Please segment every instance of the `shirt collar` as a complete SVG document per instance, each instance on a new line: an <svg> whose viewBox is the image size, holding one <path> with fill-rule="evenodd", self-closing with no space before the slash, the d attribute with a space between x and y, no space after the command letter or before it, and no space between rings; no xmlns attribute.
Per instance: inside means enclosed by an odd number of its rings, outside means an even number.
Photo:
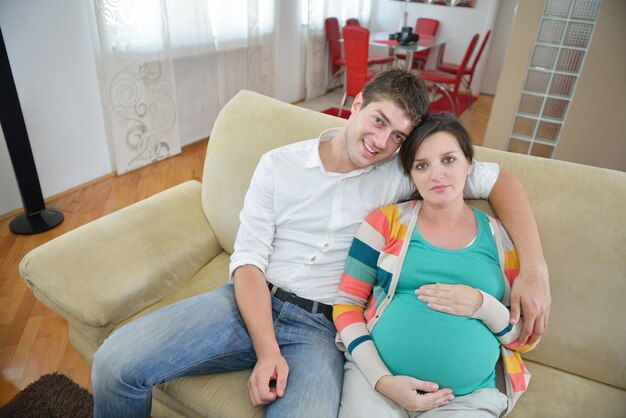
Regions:
<svg viewBox="0 0 626 418"><path fill-rule="evenodd" d="M312 147L308 158L305 164L305 168L313 168L318 167L325 174L341 175L348 177L356 176L370 171L374 169L385 170L389 160L370 166L353 170L347 173L339 174L341 173L330 173L325 170L319 152L319 145L323 142L329 141L339 132L341 128L331 128L322 132L317 139Z"/></svg>

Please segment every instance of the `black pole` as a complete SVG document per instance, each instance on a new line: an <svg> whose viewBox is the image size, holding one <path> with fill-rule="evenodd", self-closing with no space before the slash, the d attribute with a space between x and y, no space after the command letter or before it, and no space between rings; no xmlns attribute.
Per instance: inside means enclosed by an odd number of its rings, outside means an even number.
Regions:
<svg viewBox="0 0 626 418"><path fill-rule="evenodd" d="M25 213L13 219L9 226L14 233L21 234L32 234L46 231L55 227L63 221L63 213L54 209L46 209L26 128L1 29L0 30L0 121L21 196Z"/></svg>

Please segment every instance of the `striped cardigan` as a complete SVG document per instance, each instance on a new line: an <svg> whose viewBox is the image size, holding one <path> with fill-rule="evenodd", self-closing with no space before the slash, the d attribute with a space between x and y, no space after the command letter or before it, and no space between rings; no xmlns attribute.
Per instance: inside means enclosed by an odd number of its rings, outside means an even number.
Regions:
<svg viewBox="0 0 626 418"><path fill-rule="evenodd" d="M380 378L391 373L379 356L370 334L393 297L413 229L422 203L416 200L379 208L370 214L360 227L353 241L341 280L333 311L334 322L338 331L337 346L344 351L348 351L373 388ZM509 399L507 414L511 410L519 397L526 389L530 376L519 354L531 350L535 346L520 346L517 340L520 334L522 321L513 326L509 322L510 315L508 308L511 286L519 271L519 261L510 238L501 224L492 217L487 215L494 234L505 286L504 297L499 301L483 291L483 303L473 317L482 321L501 343L501 357L503 361L506 387L500 389Z"/></svg>

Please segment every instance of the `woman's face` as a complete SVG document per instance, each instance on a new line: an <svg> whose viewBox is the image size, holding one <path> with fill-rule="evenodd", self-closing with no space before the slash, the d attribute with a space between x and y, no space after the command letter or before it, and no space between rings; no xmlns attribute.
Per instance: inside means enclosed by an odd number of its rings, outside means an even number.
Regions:
<svg viewBox="0 0 626 418"><path fill-rule="evenodd" d="M463 191L468 173L471 166L460 147L456 138L448 132L440 131L425 138L417 150L411 170L411 176L418 190L424 201L439 206L444 206L463 199Z"/></svg>

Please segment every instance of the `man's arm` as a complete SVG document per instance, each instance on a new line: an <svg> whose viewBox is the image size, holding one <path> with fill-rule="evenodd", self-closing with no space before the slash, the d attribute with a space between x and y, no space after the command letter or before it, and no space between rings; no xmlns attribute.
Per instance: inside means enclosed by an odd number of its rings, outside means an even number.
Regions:
<svg viewBox="0 0 626 418"><path fill-rule="evenodd" d="M489 196L489 202L511 237L517 251L520 262L520 270L519 275L513 284L510 300L511 308L511 315L510 322L514 324L519 321L521 309L524 314L524 324L519 340L520 344L533 344L543 335L548 324L551 302L548 269L544 258L538 230L532 209L526 193L520 181L515 176L501 169L497 180Z"/></svg>
<svg viewBox="0 0 626 418"><path fill-rule="evenodd" d="M276 227L274 209L274 177L267 153L261 159L254 173L244 201L244 206L240 215L240 225L230 262L230 279L233 283L237 305L253 344L257 357L257 362L248 382L249 395L253 406L259 406L269 403L284 395L288 371L287 363L280 353L273 326L271 303L271 299L264 272L269 264ZM269 388L272 380L276 380L276 388Z"/></svg>
<svg viewBox="0 0 626 418"><path fill-rule="evenodd" d="M233 278L236 299L238 307L252 341L257 357L257 362L248 381L248 388L251 400L254 406L265 405L284 395L287 382L288 364L281 354L275 335L273 324L271 304L271 296L264 275L257 267L250 265L245 265L237 268L234 273ZM270 381L276 381L275 389L270 387Z"/></svg>

